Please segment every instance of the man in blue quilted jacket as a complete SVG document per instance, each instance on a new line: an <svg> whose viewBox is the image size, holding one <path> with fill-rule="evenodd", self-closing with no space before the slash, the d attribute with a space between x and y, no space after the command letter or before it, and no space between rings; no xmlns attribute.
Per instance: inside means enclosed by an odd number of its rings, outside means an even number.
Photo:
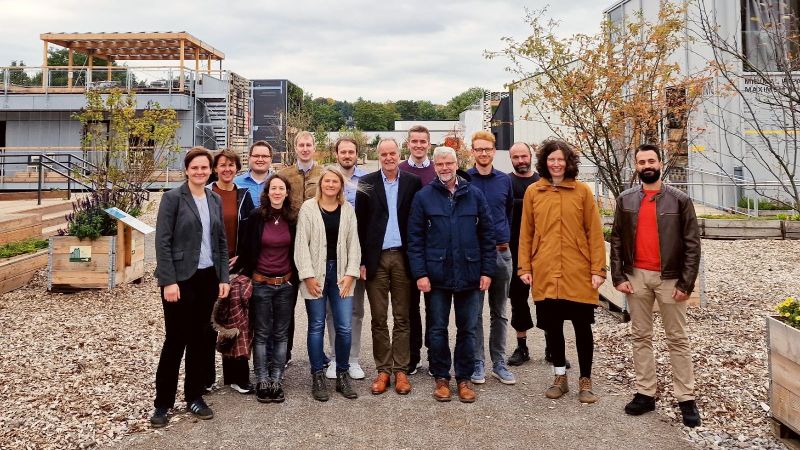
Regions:
<svg viewBox="0 0 800 450"><path fill-rule="evenodd" d="M434 150L433 161L437 178L417 193L412 204L408 227L408 255L411 272L420 291L430 293L429 358L431 371L437 383L432 396L438 401L450 401L451 362L455 372L459 399L468 404L477 399L470 380L474 368L475 354L475 327L484 291L489 288L496 265L496 249L491 217L487 201L481 191L456 174L458 167L456 152L450 147L438 147ZM448 341L448 327L451 305L454 309L457 332L455 349L451 357Z"/></svg>

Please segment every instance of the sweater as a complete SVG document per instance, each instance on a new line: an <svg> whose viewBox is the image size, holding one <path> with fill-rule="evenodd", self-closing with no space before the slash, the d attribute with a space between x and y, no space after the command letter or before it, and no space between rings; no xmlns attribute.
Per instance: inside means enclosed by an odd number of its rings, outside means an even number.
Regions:
<svg viewBox="0 0 800 450"><path fill-rule="evenodd" d="M327 254L327 242L324 222L316 199L312 198L303 202L298 215L294 257L300 280L315 277L321 288L325 286ZM339 227L337 246L337 282L346 275L352 276L357 279L360 275L361 252L354 209L347 201L341 205L341 215ZM300 282L299 287L300 295L305 299L312 299L317 298L310 295L304 282Z"/></svg>

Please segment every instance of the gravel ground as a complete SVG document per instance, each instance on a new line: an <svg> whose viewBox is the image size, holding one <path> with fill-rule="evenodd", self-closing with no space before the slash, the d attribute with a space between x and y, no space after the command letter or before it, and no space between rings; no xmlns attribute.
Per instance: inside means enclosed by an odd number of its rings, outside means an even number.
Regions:
<svg viewBox="0 0 800 450"><path fill-rule="evenodd" d="M147 426L154 393L153 379L163 335L163 319L153 274L152 252L143 284L120 286L111 291L85 291L78 294L47 294L44 270L28 286L0 297L0 349L0 449L104 447L134 448L263 447L265 443L277 447L435 447L620 448L685 448L691 446L729 448L783 448L768 432L768 394L764 318L782 298L800 293L800 241L704 241L707 305L690 311L699 404L705 426L692 430L682 427L671 387L666 348L659 327L655 338L660 382L658 413L632 418L620 411L634 391L629 328L604 311L597 311L594 389L602 398L596 405L580 405L576 399L577 370L571 370L571 393L555 402L541 395L551 380L550 369L541 358L543 341L537 330L528 334L534 361L514 370L519 381L515 387L504 386L489 376L474 405L436 403L429 397L433 382L422 373L410 377L415 389L407 398L391 393L371 397L367 380L354 383L361 397L348 402L336 393L326 405L311 400L304 341L305 315L299 305L295 362L287 372L287 402L282 405L263 405L224 388L206 397L217 412L216 420L199 422L183 412L180 402L166 430L153 431ZM369 378L374 375L367 319L361 360ZM142 220L153 224L155 211L149 211ZM513 336L509 334L509 353L513 347ZM578 361L573 350L568 358Z"/></svg>

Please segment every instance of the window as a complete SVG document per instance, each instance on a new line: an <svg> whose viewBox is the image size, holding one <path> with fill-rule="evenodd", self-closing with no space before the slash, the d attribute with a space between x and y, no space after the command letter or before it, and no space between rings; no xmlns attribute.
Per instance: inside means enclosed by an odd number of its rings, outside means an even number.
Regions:
<svg viewBox="0 0 800 450"><path fill-rule="evenodd" d="M791 70L800 70L800 62L798 58L798 43L800 42L798 22L798 15L800 11L800 0L742 0L741 6L742 40L742 48L746 63L743 69L750 72L758 70L772 72Z"/></svg>

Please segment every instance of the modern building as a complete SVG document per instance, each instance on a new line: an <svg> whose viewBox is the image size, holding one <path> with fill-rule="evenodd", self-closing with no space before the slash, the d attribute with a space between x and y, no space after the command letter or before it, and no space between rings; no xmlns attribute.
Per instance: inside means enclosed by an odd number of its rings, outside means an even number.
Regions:
<svg viewBox="0 0 800 450"><path fill-rule="evenodd" d="M187 32L154 32L150 33L45 33L40 35L43 45L44 60L40 67L0 67L0 189L30 189L29 167L18 163L30 158L32 153L44 152L51 155L73 155L90 160L94 157L81 149L81 139L86 131L73 115L86 105L85 92L91 89L106 91L112 88L121 88L135 93L139 111L157 102L161 107L174 109L181 124L177 137L178 144L183 148L201 145L211 149L230 148L240 152L245 151L250 141L250 81L222 68L225 54ZM58 47L68 49L68 64L64 66L48 66L48 50ZM123 61L157 61L158 66L111 65ZM85 55L85 64L73 64L78 55ZM177 160L172 168L180 171L182 164ZM101 60L106 62L102 68L94 64Z"/></svg>

